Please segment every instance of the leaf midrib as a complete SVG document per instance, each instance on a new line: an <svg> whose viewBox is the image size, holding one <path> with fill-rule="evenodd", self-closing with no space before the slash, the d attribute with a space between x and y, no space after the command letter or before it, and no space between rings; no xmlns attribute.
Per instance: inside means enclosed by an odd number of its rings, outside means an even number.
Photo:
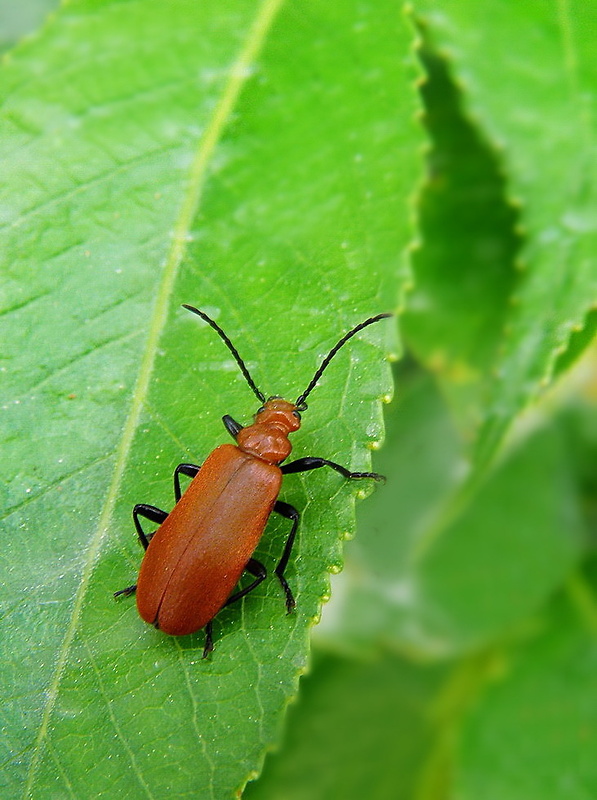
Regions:
<svg viewBox="0 0 597 800"><path fill-rule="evenodd" d="M174 229L170 251L164 265L157 296L152 312L147 340L128 416L118 449L112 478L95 532L91 538L72 612L58 655L54 672L46 693L46 700L38 733L32 748L32 755L23 797L29 797L42 756L50 719L58 694L62 675L67 662L82 611L85 595L103 542L110 524L134 437L148 391L159 341L167 320L168 304L184 253L188 234L200 201L209 163L245 82L249 76L249 67L261 50L271 25L284 0L262 0L237 58L232 65L220 99L198 145L189 173L189 179Z"/></svg>

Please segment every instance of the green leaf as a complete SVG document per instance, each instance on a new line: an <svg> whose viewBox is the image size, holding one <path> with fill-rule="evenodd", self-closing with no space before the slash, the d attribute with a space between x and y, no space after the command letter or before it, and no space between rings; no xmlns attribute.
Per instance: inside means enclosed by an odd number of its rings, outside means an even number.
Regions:
<svg viewBox="0 0 597 800"><path fill-rule="evenodd" d="M527 438L482 482L461 484L466 470L465 444L460 440L444 406L428 379L418 378L389 413L387 443L376 467L388 476L388 485L368 501L359 514L359 539L349 551L355 558L343 577L346 595L335 624L326 635L359 650L377 639L389 640L400 647L438 657L471 650L502 636L536 612L570 572L582 552L585 533L567 449L557 427L542 427Z"/></svg>
<svg viewBox="0 0 597 800"><path fill-rule="evenodd" d="M583 324L578 326L573 332L570 338L567 349L559 355L555 367L555 374L559 376L569 370L570 368L578 359L595 339L597 331L597 308L589 312Z"/></svg>
<svg viewBox="0 0 597 800"><path fill-rule="evenodd" d="M583 621L576 610L561 603L553 609L543 634L539 639L506 655L501 670L479 705L464 722L460 748L461 760L455 772L455 795L467 800L482 796L488 800L527 800L533 796L555 800L591 800L597 791L597 770L594 756L597 739L594 722L597 711L597 643L595 637L597 622L595 599L579 579L571 591L582 594L582 606L588 600L589 617Z"/></svg>
<svg viewBox="0 0 597 800"><path fill-rule="evenodd" d="M256 784L248 784L246 796L248 800L283 797L287 800L325 800L329 798L385 800L410 800L437 734L435 721L428 711L448 671L446 667L414 665L386 652L368 661L354 661L329 654L316 654L313 672L304 679L298 705L290 709L289 728L282 751L269 758L262 777Z"/></svg>
<svg viewBox="0 0 597 800"><path fill-rule="evenodd" d="M408 347L437 378L461 427L472 438L487 409L488 384L493 378L492 371L502 339L504 325L510 311L509 300L518 278L513 262L520 243L514 232L516 214L505 198L505 182L499 161L477 126L468 119L462 107L461 93L449 75L446 63L424 43L419 53L428 76L421 88L425 107L425 121L432 143L427 158L427 178L419 197L419 212L422 246L413 253L415 284L401 322Z"/></svg>
<svg viewBox="0 0 597 800"><path fill-rule="evenodd" d="M597 30L597 6L577 0L564 5L533 3L504 4L495 0L438 2L434 0L417 0L414 11L427 30L434 48L449 61L451 70L462 89L468 112L498 149L509 180L509 195L519 203L525 242L519 261L524 273L512 300L512 309L504 331L501 356L496 366L497 378L477 449L479 464L488 464L511 421L552 377L558 356L567 349L571 334L584 325L587 313L597 299L597 272L594 256L597 248L595 158L595 143L591 128L592 98L597 81L597 67L594 57L594 43Z"/></svg>
<svg viewBox="0 0 597 800"><path fill-rule="evenodd" d="M308 632L329 589L327 572L341 564L340 534L353 530L353 487L334 473L290 477L282 497L305 511L288 578L298 598L297 615L285 617L280 587L274 579L216 618L214 657L202 662L203 634L174 640L141 623L131 600L113 601L112 592L133 582L142 556L131 525L130 508L140 501L172 507L171 473L179 461L201 462L224 435L219 419L226 412L247 423L255 401L227 352L212 331L178 306L188 301L213 313L239 348L259 386L293 398L304 389L324 354L345 330L369 314L392 309L408 276L400 255L410 239L407 205L419 168L410 31L393 4L242 2L226 8L216 3L80 2L67 3L39 35L15 49L3 67L0 134L7 157L0 205L2 270L7 294L1 319L4 347L3 466L6 518L2 595L2 793L10 795L231 797L259 769L266 747L271 747L308 656ZM378 398L392 391L382 354L395 346L387 322L358 336L339 354L311 397L302 432L294 437L295 455L322 455L357 469L368 467L368 451L383 435ZM287 520L270 525L258 552L271 574L288 531Z"/></svg>
<svg viewBox="0 0 597 800"><path fill-rule="evenodd" d="M39 26L46 14L58 5L57 0L21 0L18 4L8 0L0 0L0 52L11 46L24 35L28 34Z"/></svg>
<svg viewBox="0 0 597 800"><path fill-rule="evenodd" d="M559 415L558 423L565 435L574 478L577 485L581 508L590 536L590 541L594 542L597 535L597 475L595 471L595 463L597 463L597 415L594 379L597 363L597 348L593 348L580 366L586 377L586 382L574 396L570 398Z"/></svg>
<svg viewBox="0 0 597 800"><path fill-rule="evenodd" d="M386 654L362 661L321 654L315 659L313 673L306 677L299 702L289 713L290 728L281 751L268 760L261 780L247 789L249 799L284 797L291 799L338 797L417 798L421 800L444 798L535 798L587 800L593 796L597 778L594 765L595 632L597 628L595 597L587 579L594 583L595 564L584 574L569 581L570 604L560 596L534 621L533 636L445 665L414 663Z"/></svg>

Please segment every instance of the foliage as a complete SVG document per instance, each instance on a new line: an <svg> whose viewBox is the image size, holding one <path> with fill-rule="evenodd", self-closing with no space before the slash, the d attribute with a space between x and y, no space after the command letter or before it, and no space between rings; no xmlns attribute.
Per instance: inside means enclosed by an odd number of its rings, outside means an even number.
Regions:
<svg viewBox="0 0 597 800"><path fill-rule="evenodd" d="M591 128L597 12L577 2L556 6L419 0L401 17L395 3L70 0L34 34L13 46L2 65L0 136L8 153L0 206L3 309L4 544L1 796L254 798L592 798L596 794L594 554L597 450L593 341L596 322L594 145ZM317 629L311 673L281 737L286 709L309 662L309 633L329 595L329 574L342 566L341 539L354 533L354 498L369 487L348 485L337 474L289 476L282 495L304 512L289 577L299 600L295 616L285 616L279 585L271 579L215 620L215 650L202 662L203 633L179 641L138 620L133 604L110 593L132 582L140 559L129 509L136 501L171 508L171 473L179 461L200 462L221 439L224 412L247 422L254 399L218 338L179 306L188 301L217 316L264 391L295 398L330 345L366 315L398 307L407 356L395 366L396 396L386 415L386 445L374 467L389 477L359 510L359 537L346 548L346 570L333 581L334 598ZM400 348L389 326L374 326L340 353L309 400L295 455L319 455L365 469L368 452L383 438L380 399L392 395L385 355ZM257 553L271 573L289 525L272 519Z"/></svg>

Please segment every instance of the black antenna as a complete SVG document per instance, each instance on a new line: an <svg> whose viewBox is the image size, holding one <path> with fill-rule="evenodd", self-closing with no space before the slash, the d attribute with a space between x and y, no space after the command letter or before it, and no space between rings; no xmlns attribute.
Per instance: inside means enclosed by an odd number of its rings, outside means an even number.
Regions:
<svg viewBox="0 0 597 800"><path fill-rule="evenodd" d="M343 336L327 355L313 377L307 388L297 399L295 404L298 411L304 411L307 407L305 400L316 385L322 374L338 351L347 341L364 328L381 320L393 316L391 313L382 313L368 319L356 326Z"/></svg>
<svg viewBox="0 0 597 800"><path fill-rule="evenodd" d="M246 366L235 347L219 325L204 312L190 305L183 304L183 307L199 316L213 328L224 342L232 354L241 370L244 377L252 390L259 400L264 403L266 399L264 394L258 389L251 376Z"/></svg>

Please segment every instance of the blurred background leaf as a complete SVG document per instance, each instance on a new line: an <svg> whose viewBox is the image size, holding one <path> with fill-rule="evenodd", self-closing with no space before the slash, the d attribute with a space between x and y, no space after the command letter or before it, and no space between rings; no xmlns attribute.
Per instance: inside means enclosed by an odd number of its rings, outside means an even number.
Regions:
<svg viewBox="0 0 597 800"><path fill-rule="evenodd" d="M462 730L461 759L456 771L455 790L465 800L479 797L479 792L491 800L507 797L513 800L526 800L530 797L567 797L588 799L593 796L597 773L594 756L597 739L595 725L597 697L597 623L596 606L586 609L584 579L579 576L571 580L567 597L561 595L544 613L540 633L532 642L506 651L500 674L491 682L481 702L466 718ZM577 607L579 591L582 595L581 608ZM493 774L493 781L487 782L487 774Z"/></svg>
<svg viewBox="0 0 597 800"><path fill-rule="evenodd" d="M47 14L58 6L57 0L26 0L17 4L9 0L0 0L0 52L4 51L17 42L23 37L35 31L42 23Z"/></svg>
<svg viewBox="0 0 597 800"><path fill-rule="evenodd" d="M245 796L252 800L275 797L291 800L322 800L333 797L352 799L367 797L383 800L392 797L398 799L412 797L430 747L434 744L437 728L427 711L450 669L442 665L428 667L416 665L389 653L383 653L369 660L349 659L330 653L319 652L314 659L313 672L302 681L299 705L290 709L284 752L273 756L268 764L262 780L248 786Z"/></svg>
<svg viewBox="0 0 597 800"><path fill-rule="evenodd" d="M414 13L433 48L446 60L464 94L468 116L496 150L508 181L506 200L519 206L519 232L523 241L516 265L522 273L509 300L510 306L502 327L499 358L490 364L496 375L483 416L483 430L475 446L480 465L487 465L515 416L550 382L557 360L571 344L571 336L584 327L597 295L597 276L593 257L597 246L597 205L595 144L592 123L597 66L592 54L597 30L597 7L577 1L564 5L520 4L513 7L491 0L481 2L420 0L414 4Z"/></svg>

